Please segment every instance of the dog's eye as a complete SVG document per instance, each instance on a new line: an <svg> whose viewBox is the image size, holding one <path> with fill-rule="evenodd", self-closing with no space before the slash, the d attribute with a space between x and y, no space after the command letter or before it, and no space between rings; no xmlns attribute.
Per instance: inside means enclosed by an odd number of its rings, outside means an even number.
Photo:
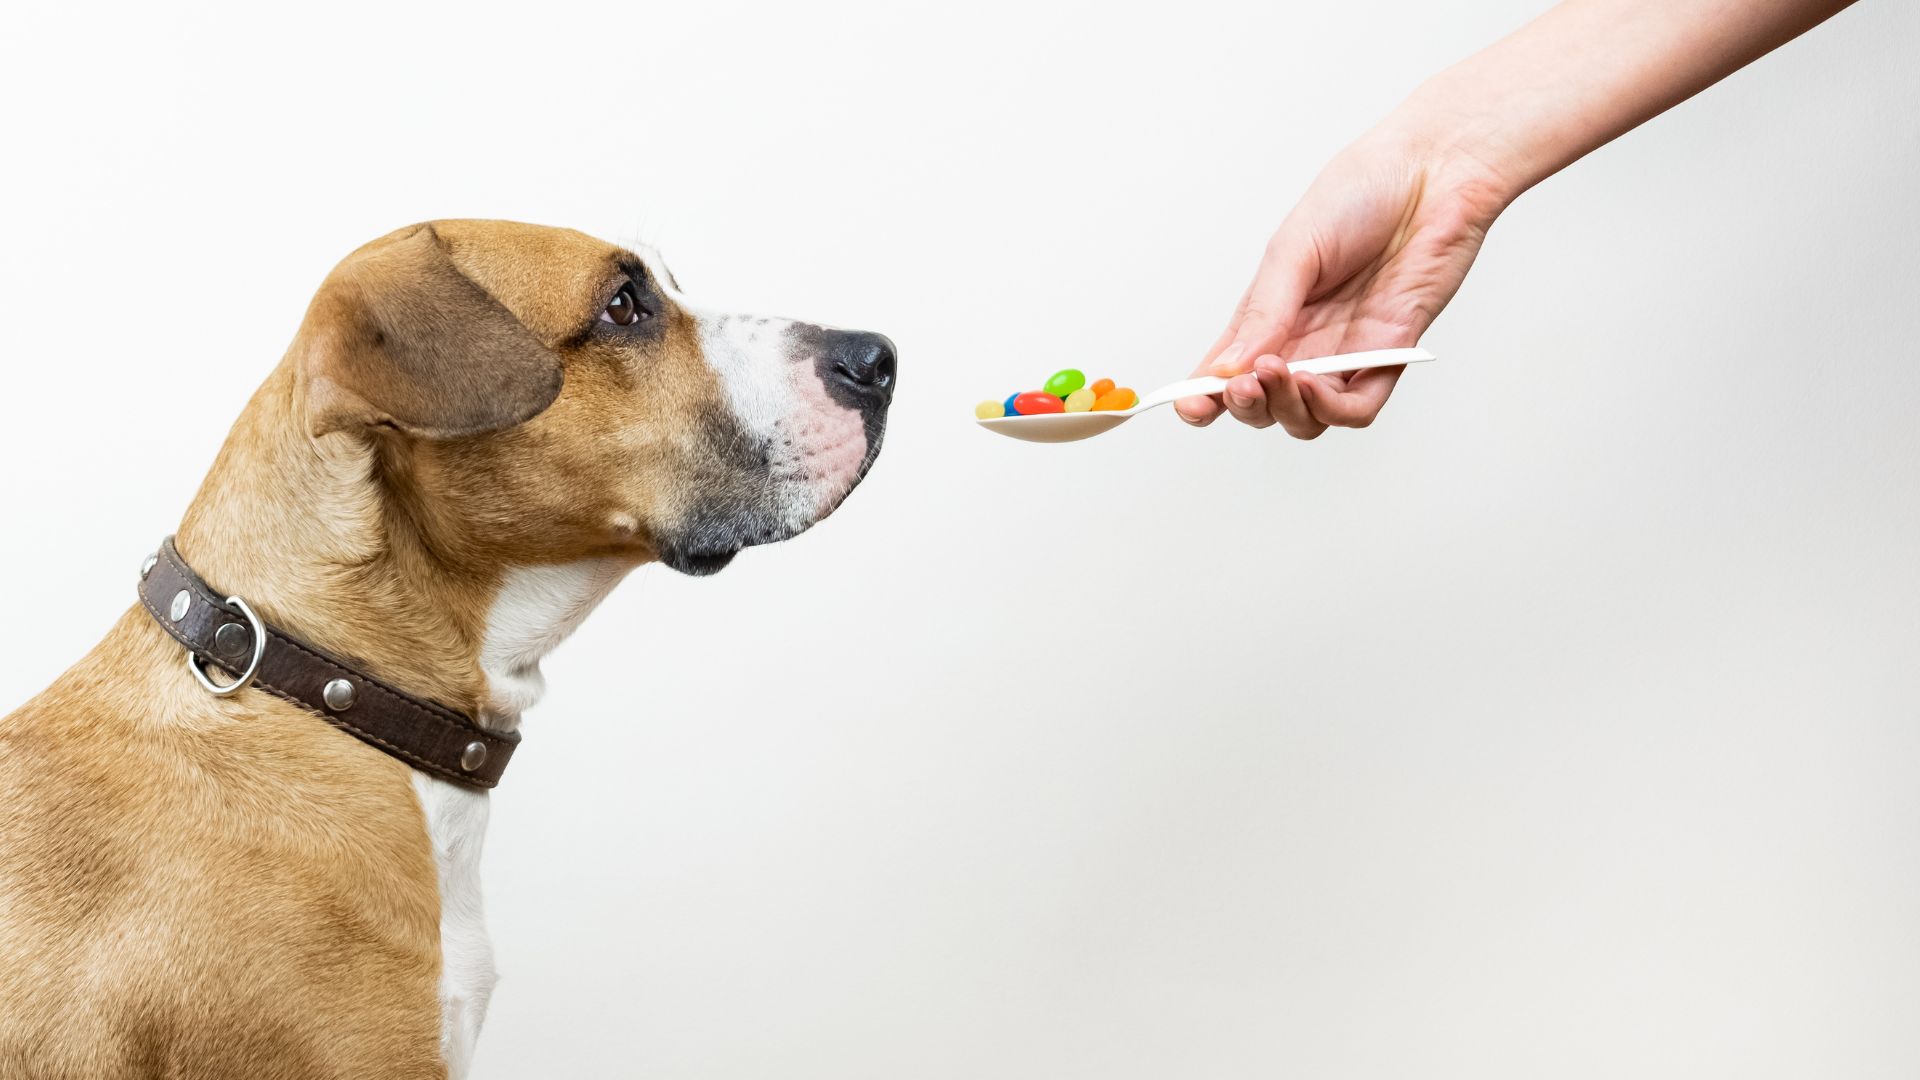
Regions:
<svg viewBox="0 0 1920 1080"><path fill-rule="evenodd" d="M633 285L629 282L623 285L609 303L600 317L601 321L621 326L629 326L649 317L649 313L642 309L638 303Z"/></svg>

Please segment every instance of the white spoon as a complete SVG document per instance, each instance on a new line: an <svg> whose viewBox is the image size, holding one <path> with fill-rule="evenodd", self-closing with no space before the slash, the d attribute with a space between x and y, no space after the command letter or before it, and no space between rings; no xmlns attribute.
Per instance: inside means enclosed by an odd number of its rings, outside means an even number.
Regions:
<svg viewBox="0 0 1920 1080"><path fill-rule="evenodd" d="M1172 383L1143 396L1133 408L1122 410L1050 413L982 419L976 422L991 432L1026 441L1048 443L1080 441L1109 431L1142 412L1187 397L1221 393L1230 381L1224 377L1208 376ZM1331 374L1433 361L1437 357L1421 348L1403 348L1335 355L1289 362L1288 369L1293 373Z"/></svg>

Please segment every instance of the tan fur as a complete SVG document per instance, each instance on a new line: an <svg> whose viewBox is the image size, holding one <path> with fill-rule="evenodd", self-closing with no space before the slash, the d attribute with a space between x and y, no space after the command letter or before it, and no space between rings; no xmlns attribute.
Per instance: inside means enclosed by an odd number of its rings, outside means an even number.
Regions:
<svg viewBox="0 0 1920 1080"><path fill-rule="evenodd" d="M407 767L257 689L217 700L188 678L180 648L135 607L84 660L0 724L0 1077L440 1077L436 872ZM478 714L488 691L478 660L489 606L507 568L605 556L643 563L702 493L731 482L719 386L702 360L691 317L665 303L641 345L586 334L620 276L620 249L571 231L494 222L441 222L395 232L349 256L322 287L290 350L239 418L177 533L180 552L216 588L246 596L265 618L412 691ZM539 379L556 357L565 374L557 399ZM430 345L407 342L422 320L438 320Z"/></svg>

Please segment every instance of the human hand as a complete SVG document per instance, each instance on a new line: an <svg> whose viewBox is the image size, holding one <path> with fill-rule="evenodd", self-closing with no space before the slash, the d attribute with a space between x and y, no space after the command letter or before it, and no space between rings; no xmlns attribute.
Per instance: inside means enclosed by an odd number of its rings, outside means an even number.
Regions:
<svg viewBox="0 0 1920 1080"><path fill-rule="evenodd" d="M1413 346L1457 291L1494 219L1511 199L1511 187L1470 154L1456 149L1441 150L1389 123L1335 156L1274 234L1252 282L1229 322L1194 373L1232 377L1222 395L1182 399L1175 408L1187 422L1204 427L1225 411L1256 429L1278 424L1295 437L1311 440L1330 426L1365 427L1379 414L1403 368L1372 369L1343 376L1291 374L1285 361L1356 351Z"/></svg>
<svg viewBox="0 0 1920 1080"><path fill-rule="evenodd" d="M1413 345L1455 294L1495 218L1525 189L1843 9L1851 0L1564 0L1526 26L1422 85L1380 126L1334 158L1277 230L1230 323L1196 370L1232 378L1224 394L1176 402L1182 418L1202 427L1225 411L1255 428L1279 424L1296 437L1313 438L1332 425L1360 427L1371 423L1391 392L1401 369L1375 369L1344 377L1291 375L1284 361L1348 352Z"/></svg>

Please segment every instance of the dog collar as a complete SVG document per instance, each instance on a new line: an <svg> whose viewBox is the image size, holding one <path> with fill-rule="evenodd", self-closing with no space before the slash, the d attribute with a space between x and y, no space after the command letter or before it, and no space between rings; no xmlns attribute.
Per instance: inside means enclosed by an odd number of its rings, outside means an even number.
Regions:
<svg viewBox="0 0 1920 1080"><path fill-rule="evenodd" d="M327 722L419 770L472 788L493 789L519 741L519 734L488 731L463 714L447 706L413 696L265 623L240 596L224 596L212 589L182 560L171 536L142 565L139 600L161 627L187 650L186 665L207 692L225 697L251 686L308 709ZM228 682L218 681L208 672L209 663L237 676Z"/></svg>

